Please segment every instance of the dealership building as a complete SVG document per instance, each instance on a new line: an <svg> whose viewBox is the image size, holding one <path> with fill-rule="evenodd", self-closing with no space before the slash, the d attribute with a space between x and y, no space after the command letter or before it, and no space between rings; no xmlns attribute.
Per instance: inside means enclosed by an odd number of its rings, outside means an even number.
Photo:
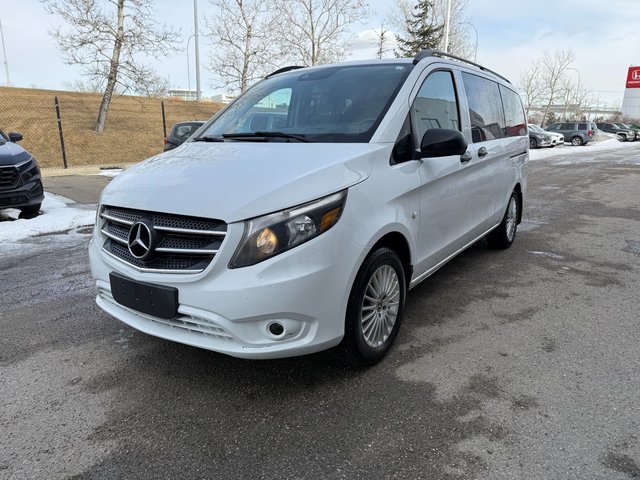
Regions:
<svg viewBox="0 0 640 480"><path fill-rule="evenodd" d="M622 112L623 116L635 119L640 119L640 66L630 66L628 72L622 107Z"/></svg>

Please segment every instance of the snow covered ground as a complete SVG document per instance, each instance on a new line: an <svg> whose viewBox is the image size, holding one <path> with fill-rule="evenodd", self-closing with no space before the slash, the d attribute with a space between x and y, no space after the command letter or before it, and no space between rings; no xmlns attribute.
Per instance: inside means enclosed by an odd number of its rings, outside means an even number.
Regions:
<svg viewBox="0 0 640 480"><path fill-rule="evenodd" d="M45 198L41 210L41 214L34 218L20 218L20 210L6 209L0 210L0 251L12 243L32 237L36 237L53 233L66 232L80 227L91 226L95 223L95 210L76 208L73 201L60 196L45 192Z"/></svg>
<svg viewBox="0 0 640 480"><path fill-rule="evenodd" d="M585 145L577 147L567 144L551 148L543 148L530 151L530 160L533 161L547 159L551 157L564 157L557 160L556 164L567 164L592 162L598 159L592 155L600 152L621 149L640 149L640 142L621 142L612 135L600 133L595 137L595 141L590 142ZM639 156L636 164L640 164L640 156Z"/></svg>

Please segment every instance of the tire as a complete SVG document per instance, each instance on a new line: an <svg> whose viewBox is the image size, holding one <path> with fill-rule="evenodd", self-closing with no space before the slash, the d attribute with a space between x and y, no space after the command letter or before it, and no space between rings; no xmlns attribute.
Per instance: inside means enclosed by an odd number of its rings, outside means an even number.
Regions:
<svg viewBox="0 0 640 480"><path fill-rule="evenodd" d="M406 293L405 269L397 253L385 246L372 252L365 260L356 277L350 293L345 320L345 335L343 343L348 363L354 366L366 366L378 363L389 351L398 333L401 323Z"/></svg>
<svg viewBox="0 0 640 480"><path fill-rule="evenodd" d="M581 137L577 136L574 136L571 140L571 144L574 146L580 146L584 143Z"/></svg>
<svg viewBox="0 0 640 480"><path fill-rule="evenodd" d="M534 138L530 138L530 149L536 149L537 147L537 140Z"/></svg>
<svg viewBox="0 0 640 480"><path fill-rule="evenodd" d="M510 198L504 215L502 221L499 226L489 233L486 238L490 247L497 249L506 249L510 247L514 241L516 236L518 219L520 215L520 206L516 192L514 190Z"/></svg>
<svg viewBox="0 0 640 480"><path fill-rule="evenodd" d="M41 207L41 203L38 204L19 208L21 212L22 213L26 215L37 215L39 212Z"/></svg>

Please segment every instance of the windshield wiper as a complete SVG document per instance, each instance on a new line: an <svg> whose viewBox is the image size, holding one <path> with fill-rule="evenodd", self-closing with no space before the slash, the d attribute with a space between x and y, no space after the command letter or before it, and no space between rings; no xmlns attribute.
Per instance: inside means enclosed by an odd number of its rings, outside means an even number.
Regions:
<svg viewBox="0 0 640 480"><path fill-rule="evenodd" d="M203 136L199 137L195 137L193 141L213 142L221 142L225 141L221 137L217 136Z"/></svg>
<svg viewBox="0 0 640 480"><path fill-rule="evenodd" d="M223 138L237 139L244 138L282 138L293 139L302 142L308 142L306 135L302 134L291 134L283 132L271 131L258 131L254 132L236 133L222 134Z"/></svg>

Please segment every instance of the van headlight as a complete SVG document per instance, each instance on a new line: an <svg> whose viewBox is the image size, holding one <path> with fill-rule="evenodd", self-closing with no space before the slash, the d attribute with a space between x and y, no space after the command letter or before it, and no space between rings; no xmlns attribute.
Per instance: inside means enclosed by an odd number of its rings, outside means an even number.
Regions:
<svg viewBox="0 0 640 480"><path fill-rule="evenodd" d="M286 251L310 240L324 233L336 224L342 214L346 198L347 190L340 192L306 204L246 221L243 237L230 263L228 268L238 268L253 265Z"/></svg>

